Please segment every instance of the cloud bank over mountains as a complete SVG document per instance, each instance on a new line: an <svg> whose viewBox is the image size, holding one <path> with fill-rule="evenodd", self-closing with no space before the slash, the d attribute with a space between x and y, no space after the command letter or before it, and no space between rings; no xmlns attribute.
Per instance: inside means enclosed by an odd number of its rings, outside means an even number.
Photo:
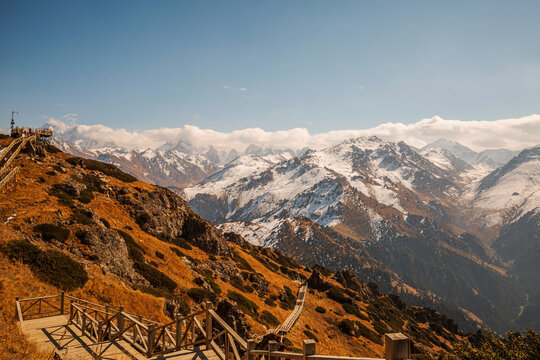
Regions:
<svg viewBox="0 0 540 360"><path fill-rule="evenodd" d="M421 147L440 138L456 141L476 151L501 148L516 150L540 144L540 115L533 114L522 118L487 121L475 121L445 120L438 116L421 120L412 124L386 123L370 129L352 130L339 130L316 134L310 134L306 128L298 128L269 132L256 127L226 132L221 132L189 125L179 128L162 128L139 131L131 131L124 129L115 129L102 125L81 125L74 122L72 115L69 122L51 118L46 122L45 126L54 128L61 140L74 142L88 148L112 147L116 146L128 149L140 148L141 149L165 147L172 147L179 142L202 148L212 145L219 151L228 151L232 149L244 151L249 144L278 149L289 149L298 150L303 148L322 149L352 137L375 135L385 140L394 141L404 141L410 145Z"/></svg>

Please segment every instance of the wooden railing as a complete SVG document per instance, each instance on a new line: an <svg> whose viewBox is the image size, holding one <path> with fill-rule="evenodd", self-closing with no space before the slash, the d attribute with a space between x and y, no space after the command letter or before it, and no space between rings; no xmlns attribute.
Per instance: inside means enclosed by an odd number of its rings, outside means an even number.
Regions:
<svg viewBox="0 0 540 360"><path fill-rule="evenodd" d="M24 139L22 138L17 138L10 143L0 155L0 161L1 161L6 157L13 147L19 143Z"/></svg>
<svg viewBox="0 0 540 360"><path fill-rule="evenodd" d="M212 309L212 304L207 301L205 309L164 324L126 313L122 307L116 309L62 294L26 299L16 298L16 315L21 324L25 321L41 317L69 314L67 325L74 325L81 331L81 335L88 337L94 343L123 339L137 350L148 357L186 349L197 349L204 345L206 350L213 350L221 360L274 360L283 359L298 360L382 360L384 359L322 355L316 354L316 343L312 340L304 340L303 353L295 353L278 351L278 344L274 341L269 341L268 350L255 350L255 340L244 340ZM385 360L399 360L408 359L410 350L409 339L402 334L385 334Z"/></svg>
<svg viewBox="0 0 540 360"><path fill-rule="evenodd" d="M11 182L16 182L17 178L18 173L19 175L20 170L19 166L17 166L11 170L1 181L0 179L0 191L3 191L4 187L5 187Z"/></svg>
<svg viewBox="0 0 540 360"><path fill-rule="evenodd" d="M303 341L303 348L302 353L297 353L278 351L279 346L276 341L269 341L268 345L268 349L262 350L255 350L255 344L254 340L248 340L247 345L246 360L276 360L280 359L285 360L405 360L410 358L410 343L408 338L404 335L400 333L394 334L385 334L385 358L355 357L350 357L326 355L321 355L316 353L316 343L313 339Z"/></svg>

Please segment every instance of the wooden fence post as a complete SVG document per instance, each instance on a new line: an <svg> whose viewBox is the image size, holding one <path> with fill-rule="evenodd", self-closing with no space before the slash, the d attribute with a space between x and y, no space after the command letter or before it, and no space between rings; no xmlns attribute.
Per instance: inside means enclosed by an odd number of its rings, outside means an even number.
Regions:
<svg viewBox="0 0 540 360"><path fill-rule="evenodd" d="M154 350L155 334L155 325L153 324L149 324L148 327L148 334L147 343L148 347L147 352L147 356L151 356Z"/></svg>
<svg viewBox="0 0 540 360"><path fill-rule="evenodd" d="M64 313L64 300L65 294L63 290L60 295L60 310L62 316Z"/></svg>
<svg viewBox="0 0 540 360"><path fill-rule="evenodd" d="M124 307L122 306L119 307L118 320L118 333L122 333L124 329L124 325L125 321L123 310L124 312Z"/></svg>
<svg viewBox="0 0 540 360"><path fill-rule="evenodd" d="M70 320L72 323L73 319L73 314L74 310L73 305L73 299L70 299Z"/></svg>
<svg viewBox="0 0 540 360"><path fill-rule="evenodd" d="M249 339L248 338L247 343L246 360L253 360L254 358L254 357L251 353L251 351L255 349L255 342L253 339Z"/></svg>
<svg viewBox="0 0 540 360"><path fill-rule="evenodd" d="M211 343L213 331L212 320L212 316L210 312L212 308L212 304L209 300L206 303L206 350L210 350L211 348Z"/></svg>
<svg viewBox="0 0 540 360"><path fill-rule="evenodd" d="M316 353L316 342L312 339L306 339L308 340L303 340L303 359L306 360L308 356L317 354Z"/></svg>
<svg viewBox="0 0 540 360"><path fill-rule="evenodd" d="M390 333L385 335L385 360L402 360L409 359L410 353L410 341L408 337L401 333Z"/></svg>
<svg viewBox="0 0 540 360"><path fill-rule="evenodd" d="M179 351L181 347L181 343L182 335L181 337L182 327L182 320L178 317L177 316L176 323L176 343L175 350Z"/></svg>
<svg viewBox="0 0 540 360"><path fill-rule="evenodd" d="M82 331L81 335L84 336L85 332L86 322L86 307L83 307L82 312L82 324L81 331Z"/></svg>
<svg viewBox="0 0 540 360"><path fill-rule="evenodd" d="M271 360L271 353L274 351L278 351L279 347L277 342L274 340L272 340L268 342L268 360Z"/></svg>
<svg viewBox="0 0 540 360"><path fill-rule="evenodd" d="M19 318L18 305L19 301L19 297L16 297L15 308L15 316L18 320Z"/></svg>

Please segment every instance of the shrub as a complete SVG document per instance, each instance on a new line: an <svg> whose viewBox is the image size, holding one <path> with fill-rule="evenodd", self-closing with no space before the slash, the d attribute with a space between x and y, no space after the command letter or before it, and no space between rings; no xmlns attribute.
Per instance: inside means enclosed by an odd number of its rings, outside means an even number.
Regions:
<svg viewBox="0 0 540 360"><path fill-rule="evenodd" d="M126 244L130 258L135 262L144 262L144 256L145 252L143 248L140 244L136 243L132 236L129 234L121 230L115 230L119 233L118 234L123 238Z"/></svg>
<svg viewBox="0 0 540 360"><path fill-rule="evenodd" d="M142 262L134 262L134 269L142 276L149 281L152 286L156 288L162 288L167 290L171 292L179 286L171 279L167 275L155 268L149 265Z"/></svg>
<svg viewBox="0 0 540 360"><path fill-rule="evenodd" d="M260 316L260 320L265 323L271 326L276 326L280 324L279 320L271 313L269 311L265 310L263 310Z"/></svg>
<svg viewBox="0 0 540 360"><path fill-rule="evenodd" d="M360 311L360 310L356 304L344 303L343 302L342 306L344 310L348 313L356 316L361 319L367 320L367 319Z"/></svg>
<svg viewBox="0 0 540 360"><path fill-rule="evenodd" d="M278 272L279 268L277 265L270 261L266 259L262 256L258 254L256 250L252 250L251 252L250 250L250 255L251 255L263 265L273 272ZM253 270L248 270L251 271L255 271Z"/></svg>
<svg viewBox="0 0 540 360"><path fill-rule="evenodd" d="M327 293L327 296L331 299L339 303L347 303L352 304L352 300L348 297L345 294L342 290L336 287L332 287Z"/></svg>
<svg viewBox="0 0 540 360"><path fill-rule="evenodd" d="M171 240L170 242L175 245L179 246L181 248L188 250L192 250L192 247L184 238L180 237L176 237L176 238Z"/></svg>
<svg viewBox="0 0 540 360"><path fill-rule="evenodd" d="M13 259L21 261L25 264L30 264L35 263L42 251L38 247L31 243L25 240L13 240L6 243L3 249L4 253L11 259Z"/></svg>
<svg viewBox="0 0 540 360"><path fill-rule="evenodd" d="M100 218L100 220L106 228L110 228L110 224L106 219L102 218Z"/></svg>
<svg viewBox="0 0 540 360"><path fill-rule="evenodd" d="M74 221L80 224L86 225L90 225L94 224L92 212L86 210L80 209L75 209L71 217L73 221Z"/></svg>
<svg viewBox="0 0 540 360"><path fill-rule="evenodd" d="M54 188L53 188L48 191L49 195L56 197L60 203L66 206L73 206L73 197L70 195L58 189ZM55 171L54 173L53 171L54 175L56 175ZM46 173L50 175L52 174L48 173Z"/></svg>
<svg viewBox="0 0 540 360"><path fill-rule="evenodd" d="M264 302L268 305L272 307L276 307L277 306L275 302L275 300L273 300L270 298L266 298Z"/></svg>
<svg viewBox="0 0 540 360"><path fill-rule="evenodd" d="M9 258L21 261L25 264L29 265L31 269L40 279L65 291L71 291L77 288L84 286L88 279L88 274L82 265L61 252L54 250L43 251L36 246L25 240L13 240L6 243L2 250Z"/></svg>
<svg viewBox="0 0 540 360"><path fill-rule="evenodd" d="M56 240L65 243L68 238L70 233L69 229L64 228L60 226L48 223L44 223L35 226L33 231L40 233L43 240L48 241Z"/></svg>
<svg viewBox="0 0 540 360"><path fill-rule="evenodd" d="M319 341L317 337L310 331L309 330L305 330L303 331L306 336L311 339L312 339L317 342Z"/></svg>
<svg viewBox="0 0 540 360"><path fill-rule="evenodd" d="M250 316L256 317L257 315L258 309L258 305L253 302L245 297L245 296L237 292L228 290L227 297L232 300L236 302L239 308L247 314L252 315Z"/></svg>
<svg viewBox="0 0 540 360"><path fill-rule="evenodd" d="M128 225L127 225L123 227L125 228L123 229L126 229L132 231L133 229L134 228Z"/></svg>
<svg viewBox="0 0 540 360"><path fill-rule="evenodd" d="M90 170L96 170L125 182L133 182L137 180L136 178L120 170L115 166L111 164L105 163L99 161L77 157L73 157L66 160L72 165L84 167Z"/></svg>
<svg viewBox="0 0 540 360"><path fill-rule="evenodd" d="M83 286L88 280L88 274L82 265L67 255L55 250L47 250L40 255L36 263L35 267L39 269L38 276L43 280L65 291L71 291Z"/></svg>
<svg viewBox="0 0 540 360"><path fill-rule="evenodd" d="M318 306L315 309L315 311L320 313L322 314L326 313L326 309L324 307Z"/></svg>
<svg viewBox="0 0 540 360"><path fill-rule="evenodd" d="M232 259L238 264L238 268L244 270L250 271L251 272L255 272L255 271L247 261L243 258L235 251L233 253Z"/></svg>
<svg viewBox="0 0 540 360"><path fill-rule="evenodd" d="M281 295L280 298L280 307L286 310L290 310L294 309L296 302L296 298L292 292L292 291L288 286L284 286L284 291Z"/></svg>
<svg viewBox="0 0 540 360"><path fill-rule="evenodd" d="M382 339L379 335L368 328L359 321L354 321L349 319L345 319L338 323L338 328L344 333L348 335L357 337L361 336L368 339L373 342L382 345Z"/></svg>
<svg viewBox="0 0 540 360"><path fill-rule="evenodd" d="M388 328L386 324L383 322L379 320L375 321L372 324L376 332L377 331L380 335L384 334L388 332Z"/></svg>
<svg viewBox="0 0 540 360"><path fill-rule="evenodd" d="M216 297L216 296L212 291L202 288L193 288L189 289L187 294L197 303L201 303L205 301L206 300L215 301Z"/></svg>
<svg viewBox="0 0 540 360"><path fill-rule="evenodd" d="M52 168L56 171L60 173L65 173L65 171L58 165L53 165Z"/></svg>
<svg viewBox="0 0 540 360"><path fill-rule="evenodd" d="M181 257L185 257L186 256L183 252L176 248L171 246L170 248L177 256L181 258Z"/></svg>
<svg viewBox="0 0 540 360"><path fill-rule="evenodd" d="M90 203L94 198L92 191L85 189L80 192L79 199L80 202L86 204Z"/></svg>
<svg viewBox="0 0 540 360"><path fill-rule="evenodd" d="M160 259L164 260L165 256L164 254L158 251L155 251L156 258L157 256Z"/></svg>

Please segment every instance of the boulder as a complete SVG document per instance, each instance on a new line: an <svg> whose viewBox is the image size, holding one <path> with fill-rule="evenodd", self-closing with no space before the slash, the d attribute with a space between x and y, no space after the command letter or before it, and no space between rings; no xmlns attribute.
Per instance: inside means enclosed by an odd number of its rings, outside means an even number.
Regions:
<svg viewBox="0 0 540 360"><path fill-rule="evenodd" d="M225 299L219 302L216 308L216 312L232 329L236 331L241 338L246 339L251 338L251 326L248 324L246 316L237 306L228 300Z"/></svg>
<svg viewBox="0 0 540 360"><path fill-rule="evenodd" d="M321 291L323 291L327 290L330 286L327 282L325 282L323 277L321 273L318 270L314 269L310 277L307 281L308 285L309 288Z"/></svg>

